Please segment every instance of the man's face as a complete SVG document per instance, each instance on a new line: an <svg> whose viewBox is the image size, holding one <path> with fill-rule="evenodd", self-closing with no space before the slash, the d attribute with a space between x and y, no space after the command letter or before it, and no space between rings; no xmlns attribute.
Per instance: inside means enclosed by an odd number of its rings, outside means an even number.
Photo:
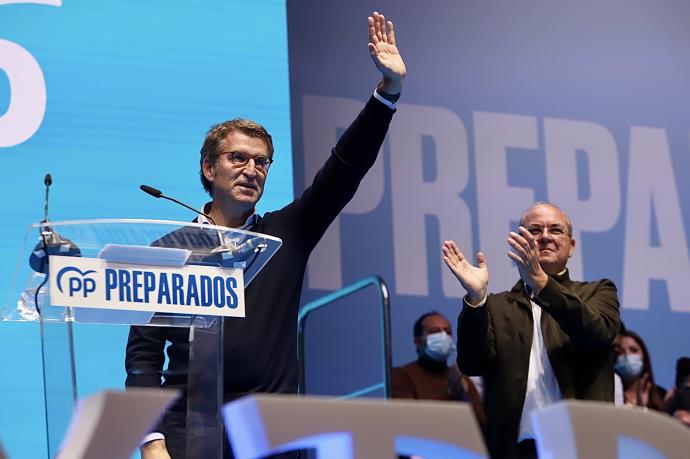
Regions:
<svg viewBox="0 0 690 459"><path fill-rule="evenodd" d="M415 344L418 350L425 345L426 336L432 334L444 331L450 336L452 336L452 329L450 323L445 317L438 315L433 315L426 317L422 323L422 337L415 337Z"/></svg>
<svg viewBox="0 0 690 459"><path fill-rule="evenodd" d="M568 259L572 255L575 245L575 241L569 233L566 217L557 209L548 205L540 205L533 208L526 213L521 224L532 234L538 245L540 252L539 262L542 268L547 274L555 275L564 270Z"/></svg>
<svg viewBox="0 0 690 459"><path fill-rule="evenodd" d="M251 159L246 165L239 167L232 164L231 158L233 152L240 152L251 157L268 156L268 147L262 139L248 136L240 131L231 131L220 143L219 155L214 165L205 161L203 167L204 176L212 183L212 192L214 201L218 200L224 204L242 212L253 209L262 195L267 173L257 168Z"/></svg>

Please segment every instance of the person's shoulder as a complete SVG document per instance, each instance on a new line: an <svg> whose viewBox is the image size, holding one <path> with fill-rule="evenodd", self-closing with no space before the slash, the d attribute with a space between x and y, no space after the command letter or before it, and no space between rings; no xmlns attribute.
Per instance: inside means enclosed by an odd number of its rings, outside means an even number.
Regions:
<svg viewBox="0 0 690 459"><path fill-rule="evenodd" d="M610 279L606 278L596 280L588 281L572 281L572 287L580 289L612 289L616 290L617 288L614 282Z"/></svg>
<svg viewBox="0 0 690 459"><path fill-rule="evenodd" d="M407 373L407 372L416 370L419 366L417 362L413 361L408 363L401 366L393 367L392 370L394 372L400 372Z"/></svg>
<svg viewBox="0 0 690 459"><path fill-rule="evenodd" d="M299 195L291 201L280 208L265 212L263 215L259 215L255 226L271 226L280 225L284 221L294 217L294 210L296 203L299 199Z"/></svg>
<svg viewBox="0 0 690 459"><path fill-rule="evenodd" d="M294 220L293 210L294 201L281 208L271 211L269 211L258 217L254 225L252 226L251 231L267 234L279 237L285 237L289 232L294 231L296 226Z"/></svg>
<svg viewBox="0 0 690 459"><path fill-rule="evenodd" d="M506 291L496 292L492 292L487 295L487 299L498 300L512 298L516 296L517 296L518 291L508 290L504 290Z"/></svg>
<svg viewBox="0 0 690 459"><path fill-rule="evenodd" d="M611 285L615 285L615 284L612 279L606 278L601 278L599 279L594 280L578 281L572 281L575 283L586 285L592 284L593 285L601 285L606 284Z"/></svg>
<svg viewBox="0 0 690 459"><path fill-rule="evenodd" d="M418 365L414 361L409 363L401 366L391 368L391 379L395 384L406 383L410 384L415 379L414 375L418 373L419 371Z"/></svg>

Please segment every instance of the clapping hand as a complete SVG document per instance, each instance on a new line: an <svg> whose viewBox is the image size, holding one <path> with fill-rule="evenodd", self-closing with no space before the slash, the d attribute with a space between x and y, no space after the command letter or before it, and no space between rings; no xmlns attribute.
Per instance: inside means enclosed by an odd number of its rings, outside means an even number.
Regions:
<svg viewBox="0 0 690 459"><path fill-rule="evenodd" d="M472 305L477 305L486 297L489 278L486 258L482 252L477 252L477 265L476 267L471 264L453 241L444 241L442 248L443 256L443 260L467 292L467 302Z"/></svg>
<svg viewBox="0 0 690 459"><path fill-rule="evenodd" d="M508 257L514 261L518 269L521 279L537 294L545 287L548 280L548 276L543 270L539 261L540 253L539 247L537 242L533 235L521 225L518 229L519 233L513 232L509 232L508 243L514 251L508 251Z"/></svg>

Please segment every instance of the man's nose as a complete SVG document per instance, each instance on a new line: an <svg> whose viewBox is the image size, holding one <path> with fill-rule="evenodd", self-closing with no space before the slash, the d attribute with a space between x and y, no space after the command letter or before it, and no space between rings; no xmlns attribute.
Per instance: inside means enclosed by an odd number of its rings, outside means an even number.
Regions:
<svg viewBox="0 0 690 459"><path fill-rule="evenodd" d="M543 228L539 234L537 238L540 241L549 241L553 238L548 228Z"/></svg>
<svg viewBox="0 0 690 459"><path fill-rule="evenodd" d="M248 176L252 177L256 176L258 172L253 158L251 158L244 167L243 169L243 173Z"/></svg>

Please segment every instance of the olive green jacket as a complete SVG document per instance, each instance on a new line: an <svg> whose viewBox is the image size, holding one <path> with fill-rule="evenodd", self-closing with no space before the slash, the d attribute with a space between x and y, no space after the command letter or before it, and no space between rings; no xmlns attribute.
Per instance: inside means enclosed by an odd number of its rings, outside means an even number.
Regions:
<svg viewBox="0 0 690 459"><path fill-rule="evenodd" d="M511 291L488 295L485 305L477 308L465 305L458 319L458 365L464 374L484 377L484 400L487 417L487 445L493 458L515 458L519 425L525 398L533 330L533 318L530 301L523 282L519 281ZM541 328L547 353L564 398L604 401L613 401L613 375L611 346L620 326L619 302L615 285L608 278L593 282L571 281L567 272L561 275L550 277L546 287L532 300L542 308Z"/></svg>

